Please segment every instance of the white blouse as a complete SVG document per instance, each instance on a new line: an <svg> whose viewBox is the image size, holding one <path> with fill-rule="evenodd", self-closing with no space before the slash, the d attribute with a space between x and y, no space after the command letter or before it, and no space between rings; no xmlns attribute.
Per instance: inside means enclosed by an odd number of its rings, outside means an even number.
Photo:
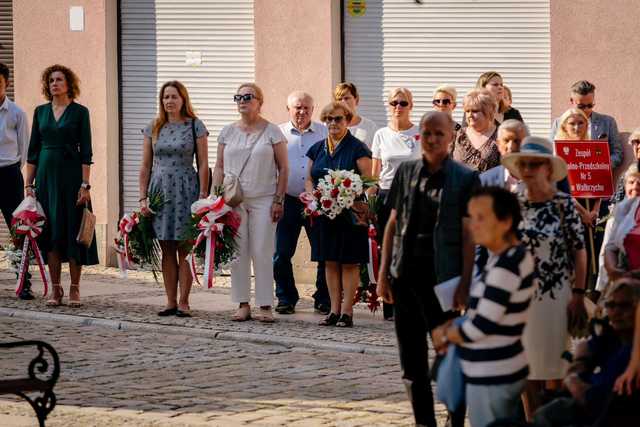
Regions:
<svg viewBox="0 0 640 427"><path fill-rule="evenodd" d="M419 158L421 155L421 146L418 138L419 132L419 128L415 125L408 129L401 131L395 131L388 127L381 128L374 135L372 149L372 158L381 160L382 164L379 180L379 185L382 190L389 190L397 169L402 162Z"/></svg>
<svg viewBox="0 0 640 427"><path fill-rule="evenodd" d="M273 146L280 143L286 143L286 138L277 125L268 123L264 131L258 131L251 133L244 132L234 124L226 125L221 131L218 137L218 143L225 146L223 154L224 174L237 176L240 174L239 178L244 197L248 198L275 195L277 183L277 166ZM246 166L241 170L246 160Z"/></svg>

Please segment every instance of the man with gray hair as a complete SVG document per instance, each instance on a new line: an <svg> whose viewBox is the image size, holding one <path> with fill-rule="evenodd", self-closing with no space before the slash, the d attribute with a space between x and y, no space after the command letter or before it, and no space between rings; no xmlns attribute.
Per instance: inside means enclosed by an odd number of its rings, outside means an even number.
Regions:
<svg viewBox="0 0 640 427"><path fill-rule="evenodd" d="M501 156L519 152L522 142L529 134L527 127L523 122L513 119L507 119L498 127L497 146ZM483 186L496 186L504 188L515 193L520 188L521 184L519 180L511 175L507 169L501 164L484 172L480 175L480 179Z"/></svg>
<svg viewBox="0 0 640 427"><path fill-rule="evenodd" d="M314 107L313 98L308 93L301 91L294 91L287 97L287 110L289 114L289 121L279 125L288 142L289 175L288 184L285 196L283 216L277 224L275 252L273 258L274 276L278 301L276 312L280 314L293 314L299 297L295 282L291 260L295 253L300 233L303 226L308 237L310 236L310 223L308 219L303 218L303 205L297 197L304 191L304 185L308 172L308 159L306 155L309 148L315 143L326 138L327 134L326 127L322 124L311 120ZM314 308L321 314L328 314L330 310L330 304L323 263L318 263L316 282L316 291L313 296L314 300Z"/></svg>

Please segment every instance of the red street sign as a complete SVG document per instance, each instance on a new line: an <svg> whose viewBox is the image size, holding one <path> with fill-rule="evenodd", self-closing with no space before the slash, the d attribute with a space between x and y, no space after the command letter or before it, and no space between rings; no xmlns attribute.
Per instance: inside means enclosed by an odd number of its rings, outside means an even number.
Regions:
<svg viewBox="0 0 640 427"><path fill-rule="evenodd" d="M609 146L607 142L598 140L576 141L556 140L555 145L556 154L566 161L568 168L568 177L572 196L584 198L608 198L612 196L614 191Z"/></svg>

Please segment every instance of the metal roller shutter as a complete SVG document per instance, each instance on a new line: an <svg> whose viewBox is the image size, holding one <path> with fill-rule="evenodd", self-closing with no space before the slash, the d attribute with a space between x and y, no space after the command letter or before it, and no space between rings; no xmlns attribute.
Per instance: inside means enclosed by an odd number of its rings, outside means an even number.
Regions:
<svg viewBox="0 0 640 427"><path fill-rule="evenodd" d="M386 95L389 89L398 86L410 87L414 95L413 120L418 120L421 114L431 109L432 92L439 84L448 83L456 86L459 96L458 105L454 117L459 121L462 115L461 101L465 93L475 86L476 78L484 71L495 70L502 74L513 95L513 106L519 110L532 133L547 136L550 128L550 0L429 0L419 4L406 0L368 0L364 16L352 16L349 6L345 7L345 68L347 80L354 82L360 91L360 112L380 125L386 124Z"/></svg>
<svg viewBox="0 0 640 427"><path fill-rule="evenodd" d="M122 177L123 211L128 212L138 207L138 176L142 150L142 130L156 115L158 102L158 91L162 84L169 80L179 80L187 86L194 108L209 130L209 160L212 167L215 161L217 135L223 126L237 119L237 112L232 98L239 83L254 81L254 25L253 0L121 0L120 14L121 34L121 75Z"/></svg>
<svg viewBox="0 0 640 427"><path fill-rule="evenodd" d="M0 62L5 64L9 67L11 74L11 80L13 77L13 30L12 7L12 0L0 0ZM6 245L8 241L9 233L3 218L0 221L0 247ZM10 99L14 99L13 85L10 85L7 91Z"/></svg>

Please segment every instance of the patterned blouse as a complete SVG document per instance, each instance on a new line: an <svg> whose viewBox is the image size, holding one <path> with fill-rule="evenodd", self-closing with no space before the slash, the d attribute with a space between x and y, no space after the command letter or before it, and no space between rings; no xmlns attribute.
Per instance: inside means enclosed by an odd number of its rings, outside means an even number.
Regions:
<svg viewBox="0 0 640 427"><path fill-rule="evenodd" d="M549 291L551 299L555 299L554 291L559 291L565 286L572 286L574 279L574 251L585 248L583 224L576 209L574 200L568 195L558 191L552 199L544 202L530 202L522 190L518 195L522 208L523 220L520 225L520 229L522 241L530 250L534 256L538 278L538 289L535 294L535 298L541 298Z"/></svg>
<svg viewBox="0 0 640 427"><path fill-rule="evenodd" d="M496 142L498 129L496 129L486 142L478 150L473 146L466 133L466 128L461 129L453 143L450 150L453 159L461 162L465 164L469 167L480 172L480 173L490 169L500 164L500 154Z"/></svg>

